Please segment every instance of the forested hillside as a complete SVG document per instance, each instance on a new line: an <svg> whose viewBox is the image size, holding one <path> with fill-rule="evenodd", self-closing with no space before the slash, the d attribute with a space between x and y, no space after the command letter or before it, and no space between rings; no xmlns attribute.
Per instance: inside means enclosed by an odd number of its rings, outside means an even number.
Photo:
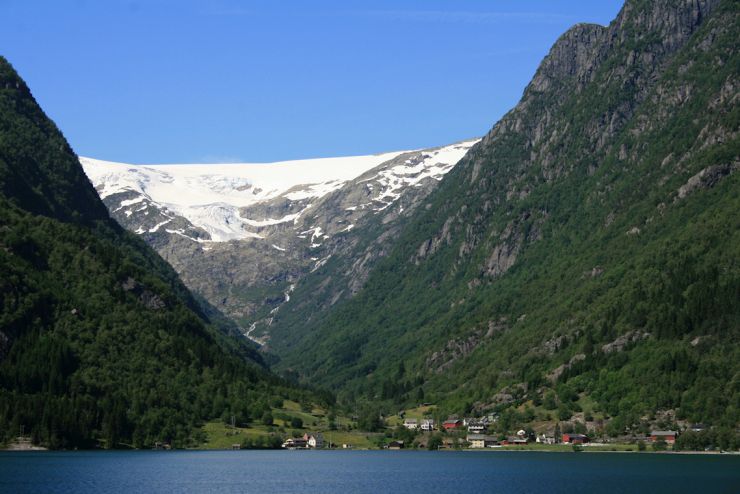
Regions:
<svg viewBox="0 0 740 494"><path fill-rule="evenodd" d="M5 59L0 60L0 442L18 435L22 426L35 442L54 448L148 446L160 440L178 446L196 444L201 438L195 430L207 419L235 416L239 424L261 415L286 396L305 402L312 397L268 373L252 346L224 335L223 319L212 308L201 309L172 270L152 249L112 221L64 137L38 106L28 88Z"/></svg>
<svg viewBox="0 0 740 494"><path fill-rule="evenodd" d="M281 368L340 391L343 399L379 401L389 409L425 401L439 403L444 411L462 413L498 411L510 426L538 420L568 420L575 417L615 435L661 419L666 425L681 419L733 427L740 423L740 160L738 95L740 87L738 3L733 0L629 0L610 26L577 25L562 36L547 55L519 102L445 178L354 298L300 327L270 344L282 356Z"/></svg>

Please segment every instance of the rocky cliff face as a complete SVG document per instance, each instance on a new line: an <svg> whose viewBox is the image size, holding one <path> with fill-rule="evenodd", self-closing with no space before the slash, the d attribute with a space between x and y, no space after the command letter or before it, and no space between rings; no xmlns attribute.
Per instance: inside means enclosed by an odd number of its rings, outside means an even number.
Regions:
<svg viewBox="0 0 740 494"><path fill-rule="evenodd" d="M409 216L473 144L476 140L438 148L316 163L309 161L302 164L305 184L286 181L266 186L255 168L273 165L213 165L207 167L192 165L139 167L82 158L84 167L113 216L121 225L140 235L174 267L187 285L217 308L238 322L249 337L263 344L267 341L277 313L286 302L316 305L327 308L357 292L363 284L372 265L387 252L384 247L395 237L400 220ZM322 279L323 285L317 290L302 287L302 279ZM324 276L325 269L334 269L331 276ZM343 167L353 167L357 172L343 171ZM315 176L309 172L312 166L317 168Z"/></svg>
<svg viewBox="0 0 740 494"><path fill-rule="evenodd" d="M472 253L481 242L490 254L480 268L481 274L496 277L508 270L514 263L523 243L530 243L540 239L540 225L548 220L548 208L529 209L490 232L491 213L504 204L523 203L536 186L564 178L574 171L586 170L592 176L610 152L622 161L637 160L639 151L622 143L614 147L616 138L630 125L632 136L638 137L660 125L660 115L642 115L638 121L633 120L637 109L647 102L670 108L684 103L691 90L689 86L677 86L662 77L676 52L683 47L719 2L715 0L685 2L667 1L645 2L627 2L617 19L609 27L579 24L569 30L555 43L525 91L521 102L492 129L464 160L459 172L466 175L469 186L465 192L466 199L459 201L447 215L437 234L421 243L420 250L442 237L463 239L459 247L460 257ZM703 43L709 43L724 26L717 26ZM581 154L572 156L567 151L578 149ZM480 206L471 216L472 205ZM485 197L486 201L475 201L476 197Z"/></svg>

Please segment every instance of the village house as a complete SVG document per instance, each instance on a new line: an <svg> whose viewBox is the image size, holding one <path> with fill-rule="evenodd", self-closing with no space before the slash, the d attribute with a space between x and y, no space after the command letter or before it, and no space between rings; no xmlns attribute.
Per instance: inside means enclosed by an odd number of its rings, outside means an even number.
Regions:
<svg viewBox="0 0 740 494"><path fill-rule="evenodd" d="M543 433L536 436L536 442L542 444L555 444L555 437L552 435L548 435L544 433Z"/></svg>
<svg viewBox="0 0 740 494"><path fill-rule="evenodd" d="M675 443L678 433L675 431L661 431L652 431L650 434L650 441L655 442L663 439L666 443L671 444Z"/></svg>
<svg viewBox="0 0 740 494"><path fill-rule="evenodd" d="M519 445L519 446L528 444L528 439L517 436L511 436L502 441L501 440L501 445Z"/></svg>
<svg viewBox="0 0 740 494"><path fill-rule="evenodd" d="M472 421L468 421L467 428L468 432L472 434L481 434L487 432L487 424L483 421L470 420Z"/></svg>
<svg viewBox="0 0 740 494"><path fill-rule="evenodd" d="M583 444L588 442L589 440L587 436L582 434L564 433L562 436L562 442L566 444Z"/></svg>
<svg viewBox="0 0 740 494"><path fill-rule="evenodd" d="M302 438L306 441L307 447L312 448L323 448L324 444L323 436L321 434L309 435L307 432Z"/></svg>
<svg viewBox="0 0 740 494"><path fill-rule="evenodd" d="M292 449L307 448L307 441L303 438L288 438L282 445L283 448L288 449Z"/></svg>
<svg viewBox="0 0 740 494"><path fill-rule="evenodd" d="M435 430L435 423L433 419L424 419L422 422L420 427L422 431L429 432Z"/></svg>
<svg viewBox="0 0 740 494"><path fill-rule="evenodd" d="M445 430L447 431L451 430L455 430L462 427L462 421L458 419L449 419L445 421L444 421L442 425Z"/></svg>
<svg viewBox="0 0 740 494"><path fill-rule="evenodd" d="M416 419L410 418L406 418L408 419L404 419L403 426L407 429L411 430L415 430L419 427L418 420Z"/></svg>
<svg viewBox="0 0 740 494"><path fill-rule="evenodd" d="M470 444L469 448L484 448L493 446L498 445L498 442L494 436L487 435L481 434L468 434L466 438L467 442Z"/></svg>

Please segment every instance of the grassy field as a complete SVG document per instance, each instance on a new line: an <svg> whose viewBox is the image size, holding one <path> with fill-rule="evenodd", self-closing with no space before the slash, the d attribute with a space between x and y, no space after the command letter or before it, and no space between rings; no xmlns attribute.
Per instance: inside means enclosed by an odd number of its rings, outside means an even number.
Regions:
<svg viewBox="0 0 740 494"><path fill-rule="evenodd" d="M259 425L247 428L241 427L233 428L220 422L209 422L204 425L202 429L207 438L205 443L199 446L204 449L231 449L233 444L240 444L247 439L265 438L274 435L281 437L290 437L307 433L315 433L319 432L323 435L325 443L331 442L336 448L342 448L343 444L351 445L353 449L370 449L377 448L376 438L384 436L383 434L375 433L367 433L359 431L321 430L312 428L298 429L284 429L277 427L270 427Z"/></svg>
<svg viewBox="0 0 740 494"><path fill-rule="evenodd" d="M405 417L406 418L412 418L420 421L425 418L429 418L436 408L434 405L427 405L425 406L421 406L404 410L404 418L401 418L399 415L394 415L387 417L386 422L390 428L402 424Z"/></svg>
<svg viewBox="0 0 740 494"><path fill-rule="evenodd" d="M334 421L337 430L332 430L328 411L321 408L315 407L309 411L301 408L299 403L286 400L282 407L272 409L273 425L269 426L262 424L258 420L253 422L247 427L232 427L220 421L208 422L201 428L207 440L199 447L206 449L231 449L234 444L242 444L245 440L265 439L272 436L284 438L301 436L306 433L322 433L325 443L331 442L336 448L342 448L343 444L351 445L352 449L366 449L377 448L377 440L384 434L374 433L368 433L355 430L356 425L348 416L335 416ZM291 418L300 418L304 426L300 428L291 427Z"/></svg>

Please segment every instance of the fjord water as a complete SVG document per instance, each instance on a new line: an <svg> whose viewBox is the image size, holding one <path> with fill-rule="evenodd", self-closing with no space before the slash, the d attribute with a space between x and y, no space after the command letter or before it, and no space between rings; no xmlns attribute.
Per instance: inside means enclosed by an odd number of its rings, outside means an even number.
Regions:
<svg viewBox="0 0 740 494"><path fill-rule="evenodd" d="M498 492L527 493L591 492L609 493L662 492L740 492L740 456L583 453L490 452L357 451L185 451L181 452L29 452L0 454L0 492L27 493L122 493L127 492L170 493L177 492L258 493L262 494L310 492L333 493L475 493Z"/></svg>

